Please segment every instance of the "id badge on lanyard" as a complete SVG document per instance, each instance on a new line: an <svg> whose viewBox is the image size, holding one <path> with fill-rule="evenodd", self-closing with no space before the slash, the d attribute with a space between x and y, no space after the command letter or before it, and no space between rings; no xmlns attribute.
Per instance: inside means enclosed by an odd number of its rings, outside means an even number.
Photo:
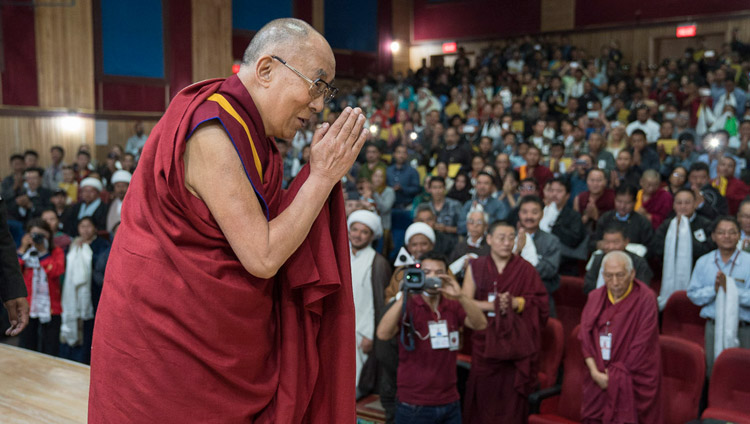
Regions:
<svg viewBox="0 0 750 424"><path fill-rule="evenodd" d="M493 304L494 305L495 300L497 297L497 285L496 280L494 283L493 281L494 291L488 294L488 296L487 301ZM495 315L494 309L493 311L489 311L487 314L488 317L495 317L496 313Z"/></svg>
<svg viewBox="0 0 750 424"><path fill-rule="evenodd" d="M608 361L611 359L612 341L612 335L609 331L609 322L607 322L606 328L604 332L600 333L599 338L599 345L603 361Z"/></svg>
<svg viewBox="0 0 750 424"><path fill-rule="evenodd" d="M432 349L445 349L451 347L450 336L448 329L446 320L441 320L437 321L428 321L431 345Z"/></svg>

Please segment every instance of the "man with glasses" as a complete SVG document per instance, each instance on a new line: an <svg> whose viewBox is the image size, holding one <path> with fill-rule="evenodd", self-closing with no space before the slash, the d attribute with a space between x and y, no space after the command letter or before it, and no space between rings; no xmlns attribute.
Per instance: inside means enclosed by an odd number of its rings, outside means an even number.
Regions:
<svg viewBox="0 0 750 424"><path fill-rule="evenodd" d="M715 334L723 334L717 326L719 315L726 316L727 309L734 308L738 311L733 322L724 322L724 327L735 333L739 341L739 347L750 348L750 290L748 286L750 279L750 253L739 250L737 246L740 236L740 226L734 217L723 216L718 218L711 236L718 248L702 256L695 265L687 292L688 296L693 303L701 307L700 316L707 319L705 330L705 347L707 366L707 374L710 375L714 362L721 350L715 346ZM733 284L736 289L736 296L733 301L740 303L732 305L732 297L728 296L723 301L723 308L718 307L717 296L726 294L728 284Z"/></svg>
<svg viewBox="0 0 750 424"><path fill-rule="evenodd" d="M581 343L581 349L589 373L584 377L582 393L581 417L583 422L624 422L663 423L661 403L661 362L660 358L658 313L655 295L649 287L635 278L635 271L630 257L622 251L613 251L604 256L602 264L605 285L589 293L587 302L583 310L578 337Z"/></svg>
<svg viewBox="0 0 750 424"><path fill-rule="evenodd" d="M122 222L111 252L95 331L88 422L156 422L163 421L344 422L354 416L355 328L344 203L339 182L352 165L366 139L365 118L360 109L345 108L335 123L323 123L313 136L309 165L302 169L288 190L282 193L282 163L274 138L290 139L334 97L335 58L327 41L308 24L298 19L278 19L261 28L247 47L239 73L223 80L209 80L186 87L172 101L146 143L122 209ZM335 360L335 370L319 361Z"/></svg>

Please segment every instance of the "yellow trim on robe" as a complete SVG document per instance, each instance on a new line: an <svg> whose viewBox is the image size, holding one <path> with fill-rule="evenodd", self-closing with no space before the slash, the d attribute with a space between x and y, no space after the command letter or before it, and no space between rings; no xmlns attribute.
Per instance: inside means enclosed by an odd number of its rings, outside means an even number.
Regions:
<svg viewBox="0 0 750 424"><path fill-rule="evenodd" d="M637 211L641 209L643 201L643 191L641 188L637 193L636 202L634 207L634 211Z"/></svg>
<svg viewBox="0 0 750 424"><path fill-rule="evenodd" d="M217 93L213 93L207 100L216 102L223 109L233 117L242 126L245 131L251 146L254 162L262 183L263 183L264 175L260 159L255 147L254 142L252 138L247 125L233 107L226 99L225 97Z"/></svg>
<svg viewBox="0 0 750 424"><path fill-rule="evenodd" d="M723 177L719 177L712 182L712 186L716 188L720 193L722 196L726 196L727 186L728 186L728 182L727 178Z"/></svg>
<svg viewBox="0 0 750 424"><path fill-rule="evenodd" d="M517 313L522 313L524 309L525 305L525 298L523 297L516 297L516 298L518 302L518 306L516 310Z"/></svg>
<svg viewBox="0 0 750 424"><path fill-rule="evenodd" d="M633 288L633 282L631 281L629 286L627 290L624 294L620 299L615 300L611 292L612 291L607 290L607 293L609 301L613 304L615 304L625 299L631 292Z"/></svg>

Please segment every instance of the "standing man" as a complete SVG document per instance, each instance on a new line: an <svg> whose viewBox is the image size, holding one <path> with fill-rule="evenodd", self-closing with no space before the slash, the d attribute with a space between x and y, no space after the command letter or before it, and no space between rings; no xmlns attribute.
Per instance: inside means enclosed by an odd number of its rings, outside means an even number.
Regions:
<svg viewBox="0 0 750 424"><path fill-rule="evenodd" d="M386 177L387 185L394 189L396 197L394 208L402 209L411 205L415 196L421 191L420 180L417 170L407 163L408 155L406 146L398 145L394 150L393 157L394 163L387 168Z"/></svg>
<svg viewBox="0 0 750 424"><path fill-rule="evenodd" d="M134 135L130 137L127 141L126 145L125 152L133 155L136 160L137 161L141 154L141 152L147 140L148 136L144 131L144 126L142 121L137 121L134 126Z"/></svg>
<svg viewBox="0 0 750 424"><path fill-rule="evenodd" d="M64 165L63 161L65 153L63 147L56 145L50 148L51 163L44 172L43 188L44 187L52 191L58 188L58 184L63 181L62 169Z"/></svg>
<svg viewBox="0 0 750 424"><path fill-rule="evenodd" d="M525 423L529 408L528 397L536 388L539 353L541 346L541 332L548 318L548 297L539 275L531 264L513 253L513 245L516 235L515 228L503 221L496 221L489 227L487 239L491 249L490 255L481 257L473 261L467 270L462 290L465 296L473 300L488 317L488 329L484 331L475 331L472 336L472 364L466 390L464 409L464 418L467 423L478 424L505 423ZM517 348L513 351L498 352L496 347L503 344ZM500 331L514 325L520 330L512 332Z"/></svg>
<svg viewBox="0 0 750 424"><path fill-rule="evenodd" d="M113 229L121 220L121 216L122 204L130 183L132 176L130 172L123 170L117 170L112 176L112 184L114 189L113 194L113 199L110 203L106 221L106 231L111 234Z"/></svg>
<svg viewBox="0 0 750 424"><path fill-rule="evenodd" d="M44 209L50 206L51 191L42 186L43 170L40 168L28 168L24 173L24 184L21 189L17 192L17 196L10 202L9 216L14 219L21 222L26 222L32 218L39 217Z"/></svg>
<svg viewBox="0 0 750 424"><path fill-rule="evenodd" d="M581 413L584 422L659 424L663 422L661 403L661 364L659 342L658 310L654 292L636 278L630 257L623 252L615 251L604 256L602 263L605 286L590 292L582 314L579 338L584 359L590 374L584 378Z"/></svg>
<svg viewBox="0 0 750 424"><path fill-rule="evenodd" d="M688 180L690 188L694 193L696 198L696 210L698 214L703 216L712 221L722 215L728 214L728 207L727 200L719 192L719 191L710 184L710 170L708 165L703 162L695 162L689 167Z"/></svg>
<svg viewBox="0 0 750 424"><path fill-rule="evenodd" d="M63 231L67 234L74 237L78 235L78 224L81 219L85 217L92 217L97 229L101 229L105 228L107 215L107 204L101 200L100 194L103 189L103 185L100 180L96 178L89 177L83 179L80 183L78 196L79 202L68 207L61 218L63 225Z"/></svg>
<svg viewBox="0 0 750 424"><path fill-rule="evenodd" d="M450 246L448 252L455 246L458 241L457 227L462 211L462 206L460 202L454 199L446 197L446 189L445 178L436 176L431 179L427 188L431 196L431 200L427 203L435 214L436 220L434 228L437 234L442 234Z"/></svg>
<svg viewBox="0 0 750 424"><path fill-rule="evenodd" d="M710 376L715 359L721 351L715 347L715 335L724 333L716 326L717 314L725 314L726 309L717 310L717 296L721 290L726 292L728 284L735 283L739 303L738 312L738 321L726 323L729 328L733 327L739 341L739 347L750 348L750 289L750 253L737 249L740 233L740 226L733 217L723 216L718 218L711 236L718 248L702 256L695 265L688 289L687 294L691 301L698 306L702 307L700 316L707 319L705 329L705 349L707 365L707 375ZM726 302L723 307L730 308Z"/></svg>
<svg viewBox="0 0 750 424"><path fill-rule="evenodd" d="M464 204L462 212L459 217L458 226L458 234L465 235L467 231L466 226L466 218L470 210L480 208L489 215L489 222L491 223L497 220L506 219L511 211L507 204L492 197L494 182L493 177L489 174L485 172L480 172L476 178L475 194L473 198Z"/></svg>
<svg viewBox="0 0 750 424"><path fill-rule="evenodd" d="M391 270L387 260L372 248L372 242L382 236L382 226L378 214L365 210L359 210L351 213L347 221L349 232L349 241L351 250L350 257L352 273L352 287L356 317L355 323L356 329L356 344L357 348L356 365L357 399L368 394L375 388L378 372L378 368L373 352L376 322L383 312L384 304L385 288L388 284L391 274Z"/></svg>
<svg viewBox="0 0 750 424"><path fill-rule="evenodd" d="M355 417L355 323L346 225L340 180L351 167L367 137L364 114L358 109L345 108L334 124L324 123L314 134L309 161L286 192L281 192L282 164L273 137L289 139L338 92L332 85L336 63L328 42L308 24L298 19L277 19L260 29L246 50L239 73L224 80L210 80L187 87L174 98L146 144L122 209L122 221L109 257L94 337L88 422L224 421L342 423Z"/></svg>

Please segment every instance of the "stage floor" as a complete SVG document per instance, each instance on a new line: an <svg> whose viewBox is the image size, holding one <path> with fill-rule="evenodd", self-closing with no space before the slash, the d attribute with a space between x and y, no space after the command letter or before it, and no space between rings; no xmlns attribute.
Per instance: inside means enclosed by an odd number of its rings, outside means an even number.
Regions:
<svg viewBox="0 0 750 424"><path fill-rule="evenodd" d="M89 386L89 366L61 359L0 343L0 421L5 424L17 424L40 423L53 424L86 423Z"/></svg>

